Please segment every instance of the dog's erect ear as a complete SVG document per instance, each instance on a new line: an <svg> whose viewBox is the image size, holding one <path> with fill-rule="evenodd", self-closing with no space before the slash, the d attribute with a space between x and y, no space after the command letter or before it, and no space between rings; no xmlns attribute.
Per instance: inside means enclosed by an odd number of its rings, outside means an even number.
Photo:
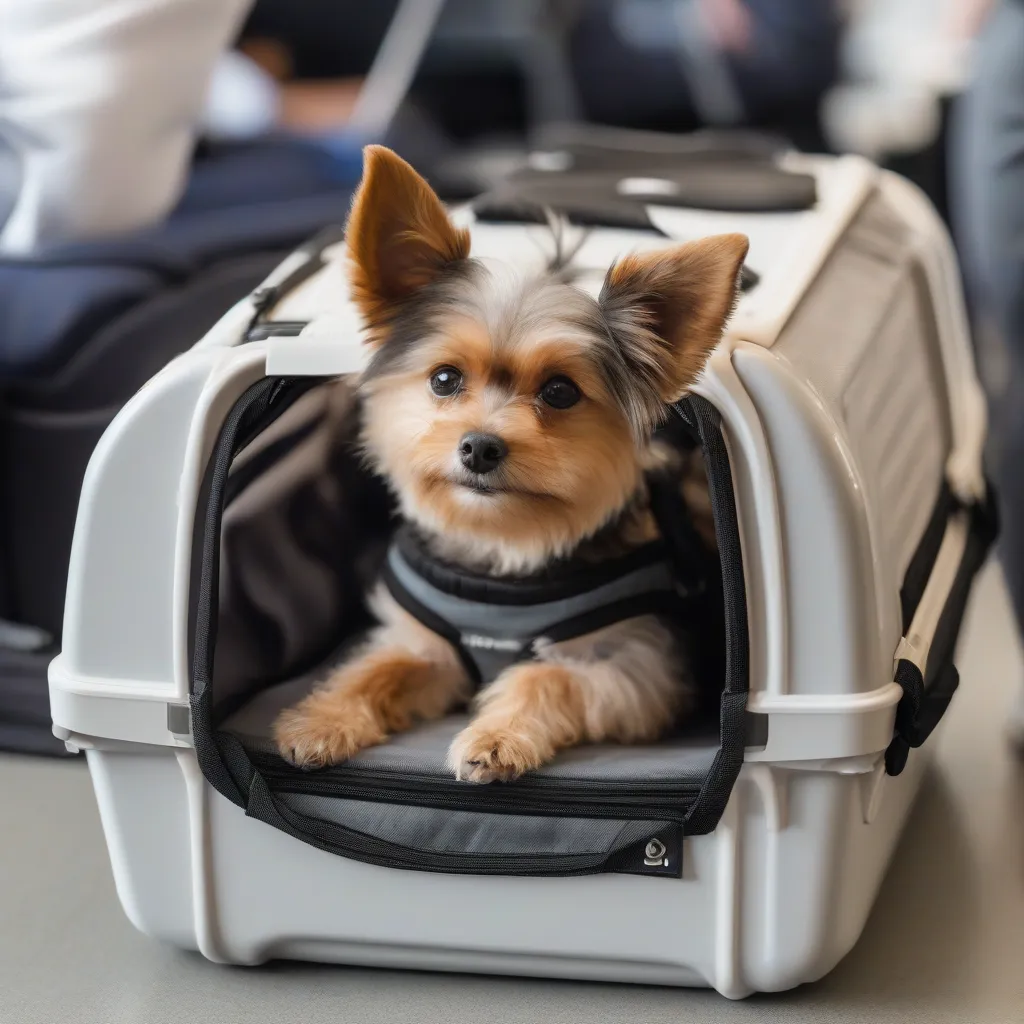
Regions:
<svg viewBox="0 0 1024 1024"><path fill-rule="evenodd" d="M599 300L609 327L638 383L655 393L662 402L678 401L692 386L719 340L736 303L739 273L748 250L749 240L742 234L725 234L702 239L665 250L631 255L610 267Z"/></svg>
<svg viewBox="0 0 1024 1024"><path fill-rule="evenodd" d="M467 258L469 251L468 230L454 228L440 200L427 183L409 164L385 147L374 145L364 148L364 175L355 196L346 231L351 294L363 314L372 340L379 339L382 326L386 324L396 305L433 280L450 263Z"/></svg>

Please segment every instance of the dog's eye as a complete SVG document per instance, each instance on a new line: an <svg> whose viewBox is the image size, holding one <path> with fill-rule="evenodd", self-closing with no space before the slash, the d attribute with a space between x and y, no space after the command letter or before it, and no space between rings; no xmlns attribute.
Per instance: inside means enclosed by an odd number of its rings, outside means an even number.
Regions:
<svg viewBox="0 0 1024 1024"><path fill-rule="evenodd" d="M439 397L449 397L455 394L462 385L463 377L460 371L454 367L446 366L435 371L430 377L430 386L433 393Z"/></svg>
<svg viewBox="0 0 1024 1024"><path fill-rule="evenodd" d="M581 393L575 384L565 376L556 376L543 385L538 396L549 406L556 409L567 409L576 404L581 399Z"/></svg>

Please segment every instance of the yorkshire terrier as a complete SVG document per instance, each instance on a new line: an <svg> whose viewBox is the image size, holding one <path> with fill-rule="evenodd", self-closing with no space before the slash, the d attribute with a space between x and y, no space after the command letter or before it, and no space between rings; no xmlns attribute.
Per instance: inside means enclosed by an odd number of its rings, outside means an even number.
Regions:
<svg viewBox="0 0 1024 1024"><path fill-rule="evenodd" d="M440 560L502 581L531 577L567 560L600 561L653 541L658 531L647 498L646 475L659 458L650 441L668 403L679 401L696 381L732 313L748 241L742 234L719 235L658 251L627 255L609 269L597 300L555 273L517 274L514 267L471 259L469 230L454 227L434 191L409 165L384 147L366 149L364 173L346 229L350 292L363 317L370 358L358 385L362 408L361 444L371 465L390 484L402 515ZM381 581L368 598L378 622L364 645L297 706L281 713L273 728L281 756L304 768L336 764L418 722L437 718L472 700L476 713L451 744L448 761L457 778L474 782L511 780L550 761L561 750L585 742L650 742L662 736L690 706L694 690L684 651L670 625L654 614L635 616L562 643L538 644L532 658L508 666L474 696L471 677L451 644L401 607Z"/></svg>

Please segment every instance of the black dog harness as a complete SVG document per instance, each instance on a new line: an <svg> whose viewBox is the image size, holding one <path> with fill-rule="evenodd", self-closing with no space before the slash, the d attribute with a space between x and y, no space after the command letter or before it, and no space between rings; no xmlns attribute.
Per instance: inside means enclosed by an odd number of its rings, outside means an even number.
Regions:
<svg viewBox="0 0 1024 1024"><path fill-rule="evenodd" d="M519 661L534 659L546 645L562 642L641 615L680 616L680 604L689 594L676 578L666 545L661 541L651 542L618 558L594 564L570 560L539 575L514 578L495 578L477 575L437 559L407 525L399 529L388 552L383 579L395 601L422 624L452 643L473 680L479 684L491 682L507 667Z"/></svg>

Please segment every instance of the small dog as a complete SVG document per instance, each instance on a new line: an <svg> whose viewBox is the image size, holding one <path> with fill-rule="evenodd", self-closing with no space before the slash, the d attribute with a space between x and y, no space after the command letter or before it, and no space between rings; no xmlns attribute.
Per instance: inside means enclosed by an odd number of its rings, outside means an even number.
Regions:
<svg viewBox="0 0 1024 1024"><path fill-rule="evenodd" d="M351 294L362 314L371 357L359 385L363 414L361 442L371 464L391 485L402 515L437 560L500 581L534 578L560 564L600 563L651 542L658 534L646 497L645 474L659 457L649 440L666 407L686 394L718 342L736 301L738 276L749 245L744 235L723 235L621 259L608 271L599 300L551 273L519 278L511 267L471 260L469 231L454 227L434 191L409 165L383 147L369 147L347 230ZM559 643L536 642L530 659L511 664L477 694L475 715L450 746L449 763L457 778L475 782L513 779L550 761L558 751L582 742L655 740L684 712L692 693L683 653L668 623L644 613ZM401 606L380 582L369 598L378 623L365 645L299 705L280 714L273 729L281 756L298 766L317 767L338 763L419 721L439 718L474 697L471 676L452 644Z"/></svg>

